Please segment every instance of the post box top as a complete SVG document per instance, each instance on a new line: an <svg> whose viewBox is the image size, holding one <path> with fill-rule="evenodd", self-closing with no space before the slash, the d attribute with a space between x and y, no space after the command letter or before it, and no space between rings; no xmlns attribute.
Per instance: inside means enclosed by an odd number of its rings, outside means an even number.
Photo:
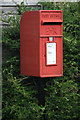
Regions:
<svg viewBox="0 0 80 120"><path fill-rule="evenodd" d="M27 14L30 15L28 14L34 13L35 15L36 12L39 13L41 21L43 22L41 23L48 22L63 22L63 14L62 10L41 10L37 11L25 11L21 17L21 18Z"/></svg>

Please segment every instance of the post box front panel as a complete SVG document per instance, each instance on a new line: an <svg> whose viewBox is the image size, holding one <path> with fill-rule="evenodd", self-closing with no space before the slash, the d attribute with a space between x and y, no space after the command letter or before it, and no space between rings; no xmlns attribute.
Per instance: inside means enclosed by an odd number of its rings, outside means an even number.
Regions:
<svg viewBox="0 0 80 120"><path fill-rule="evenodd" d="M63 72L63 34L62 36L63 32L63 27L62 29L63 25L62 16L62 11L42 11L41 16L41 21L40 19L41 24L40 29L40 45L41 55L40 53L41 57L41 69L42 73L41 71L42 76L46 77L47 76L54 76L52 77L58 76L62 76Z"/></svg>

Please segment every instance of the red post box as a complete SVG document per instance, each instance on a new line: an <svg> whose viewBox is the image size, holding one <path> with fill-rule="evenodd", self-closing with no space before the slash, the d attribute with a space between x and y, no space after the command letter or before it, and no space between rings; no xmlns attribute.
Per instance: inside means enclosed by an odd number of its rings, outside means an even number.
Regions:
<svg viewBox="0 0 80 120"><path fill-rule="evenodd" d="M62 76L63 72L63 14L61 10L41 10L39 11L27 11L22 15L20 23L20 51L21 61L20 59L21 65L21 74L29 76L34 76L47 77L51 77Z"/></svg>

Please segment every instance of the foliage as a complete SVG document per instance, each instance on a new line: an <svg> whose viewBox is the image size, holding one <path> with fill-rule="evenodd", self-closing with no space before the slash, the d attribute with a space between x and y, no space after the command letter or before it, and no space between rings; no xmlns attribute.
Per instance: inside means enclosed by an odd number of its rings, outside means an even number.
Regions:
<svg viewBox="0 0 80 120"><path fill-rule="evenodd" d="M75 83L75 80L71 80L69 79L66 81L64 80L68 78L64 77L64 78L54 79L54 81L48 81L47 83L48 89L47 91L48 97L46 97L46 112L47 110L46 115L49 120L50 120L54 118L54 120L74 120L79 118L80 106L78 106L78 99L80 96L78 93L77 95L78 90L77 83Z"/></svg>
<svg viewBox="0 0 80 120"><path fill-rule="evenodd" d="M3 100L6 102L3 102L3 120L10 120L8 119L15 120L21 120L25 119L23 120L30 119L28 120L32 119L34 120L41 119L41 115L43 114L43 110L39 105L38 107L38 102L36 98L35 99L36 94L37 90L36 92L34 85L35 87L34 83L31 83L31 84L25 81L24 82L23 84L22 79L18 79L15 77L13 77L13 67L11 64L11 68L10 71L7 69L6 69L2 72L5 74L7 74L7 81L3 81L3 90L4 94L3 95ZM30 78L27 79L30 81Z"/></svg>
<svg viewBox="0 0 80 120"><path fill-rule="evenodd" d="M37 97L38 93L37 88L37 79L34 77L29 77L25 78L25 77L20 75L20 24L20 14L21 14L27 10L32 10L34 9L25 7L24 3L22 1L21 5L17 5L18 9L18 13L14 16L9 16L11 15L7 14L7 20L6 20L3 15L2 21L6 21L10 26L3 28L3 75L3 120L43 120L43 115L45 111L46 120L74 120L78 120L79 118L79 114L80 110L79 101L80 94L79 93L80 86L79 85L79 79L78 66L79 62L78 58L80 54L78 49L80 41L79 42L80 34L79 28L80 22L79 20L80 16L79 11L79 7L78 3L69 3L65 2L51 3L45 2L39 3L43 5L43 9L52 10L59 10L59 9L63 11L63 17L64 21L63 32L64 37L63 38L63 60L64 74L62 77L50 78L46 78L46 88L44 89L46 93L45 104L45 106L39 106Z"/></svg>

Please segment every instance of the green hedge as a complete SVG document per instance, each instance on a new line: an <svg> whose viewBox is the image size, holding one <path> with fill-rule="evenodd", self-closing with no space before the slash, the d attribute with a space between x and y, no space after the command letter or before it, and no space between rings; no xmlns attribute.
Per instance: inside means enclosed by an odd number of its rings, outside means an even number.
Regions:
<svg viewBox="0 0 80 120"><path fill-rule="evenodd" d="M20 16L17 16L27 10L32 10L32 8L29 8L25 7L23 2L22 1L21 5L17 5L18 9L18 14L17 12L16 17L7 15L9 20L5 20L3 17L2 20L7 22L9 23L11 27L5 28L3 28L3 79L3 120L44 120L44 115L45 113L46 120L79 120L79 111L80 113L79 98L80 96L79 91L80 87L79 86L79 77L78 68L79 58L78 60L80 53L78 47L79 49L80 38L79 40L80 34L79 27L80 23L79 18L80 20L79 7L80 2L78 3L73 3L61 2L56 4L54 3L47 3L49 2L43 3L39 3L43 5L43 9L52 10L59 10L59 9L63 11L63 24L64 22L63 29L63 65L64 69L63 74L65 74L61 77L51 78L46 78L45 82L46 82L45 92L46 92L45 102L45 106L39 106L38 103L38 96L37 83L37 79L34 77L29 77L21 76L20 73Z"/></svg>

